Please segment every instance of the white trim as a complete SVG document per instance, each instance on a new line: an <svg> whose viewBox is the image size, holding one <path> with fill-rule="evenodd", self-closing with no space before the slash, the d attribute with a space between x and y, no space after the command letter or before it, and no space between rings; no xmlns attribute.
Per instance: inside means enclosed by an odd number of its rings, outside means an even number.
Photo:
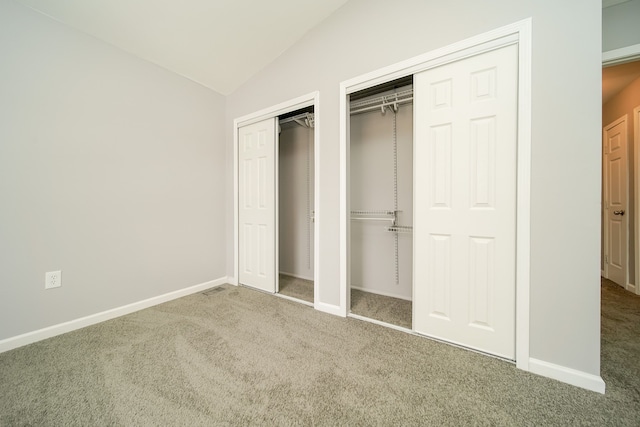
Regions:
<svg viewBox="0 0 640 427"><path fill-rule="evenodd" d="M589 390L603 394L605 393L606 384L600 376L592 374L555 364L532 358L529 361L530 372Z"/></svg>
<svg viewBox="0 0 640 427"><path fill-rule="evenodd" d="M390 297L407 301L412 301L412 297L407 297L392 293L393 292L389 292L374 290L352 285L349 289L353 289L365 292L379 295L383 296Z"/></svg>
<svg viewBox="0 0 640 427"><path fill-rule="evenodd" d="M346 316L342 316L342 314L341 307L336 305L324 303L320 302L316 299L314 303L314 308L319 311L333 315L345 317ZM317 285L315 288L317 289Z"/></svg>
<svg viewBox="0 0 640 427"><path fill-rule="evenodd" d="M603 52L602 57L602 62L604 67L606 67L625 63L640 59L640 44L633 45L605 52Z"/></svg>
<svg viewBox="0 0 640 427"><path fill-rule="evenodd" d="M631 292L635 294L637 294L637 290L635 284L629 283L627 283L626 288L626 290Z"/></svg>
<svg viewBox="0 0 640 427"><path fill-rule="evenodd" d="M528 18L523 20L427 53L355 78L342 82L340 86L340 273L340 303L339 310L342 316L346 316L348 312L349 255L349 223L348 218L349 206L348 187L349 179L347 166L349 161L348 138L348 113L347 94L397 78L405 76L502 46L515 43L519 44L518 126L517 230L516 257L516 362L518 369L529 370L530 308L530 235L531 168L531 97L532 19Z"/></svg>
<svg viewBox="0 0 640 427"><path fill-rule="evenodd" d="M640 283L640 173L639 169L640 165L640 106L636 106L633 111L634 125L634 139L633 143L634 149L634 157L633 161L634 167L633 176L634 182L634 225L635 235L633 236L634 240L635 256L635 284L633 285L635 293L640 295L640 286L637 285Z"/></svg>
<svg viewBox="0 0 640 427"><path fill-rule="evenodd" d="M228 277L221 278L140 301L123 306L90 315L9 338L0 341L0 353L33 343L39 341L89 326L138 311L202 291L228 283Z"/></svg>
<svg viewBox="0 0 640 427"><path fill-rule="evenodd" d="M314 106L314 233L314 293L315 309L322 310L318 307L319 301L320 271L320 243L321 237L320 233L321 213L319 201L320 195L320 181L319 177L320 167L320 130L321 122L320 95L318 90L304 95L294 98L235 119L233 131L234 151L234 250L233 254L234 260L234 284L238 285L239 267L238 251L239 247L238 210L238 131L240 127L278 116L282 114L311 106Z"/></svg>

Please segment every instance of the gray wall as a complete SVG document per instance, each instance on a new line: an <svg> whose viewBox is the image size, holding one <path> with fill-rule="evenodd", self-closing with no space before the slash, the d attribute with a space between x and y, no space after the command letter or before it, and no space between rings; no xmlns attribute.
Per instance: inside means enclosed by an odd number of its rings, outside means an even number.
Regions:
<svg viewBox="0 0 640 427"><path fill-rule="evenodd" d="M224 215L225 184L224 98L217 93L132 56L11 1L0 0L0 340L225 276ZM45 271L62 269L62 288L44 290Z"/></svg>
<svg viewBox="0 0 640 427"><path fill-rule="evenodd" d="M599 274L600 240L601 38L602 13L600 0L533 0L516 2L509 0L434 2L419 0L351 0L227 99L227 252L233 254L233 119L315 90L320 91L320 104L316 107L321 121L319 145L320 159L320 267L319 302L337 305L339 300L339 85L341 81L528 17L533 17L533 61L531 238L530 351L533 358L598 375L600 367L600 295ZM233 260L230 256L227 262L227 273L233 274Z"/></svg>
<svg viewBox="0 0 640 427"><path fill-rule="evenodd" d="M602 48L603 52L621 48L637 44L640 44L640 0L634 0L623 3L607 8L602 11L602 21L603 29Z"/></svg>

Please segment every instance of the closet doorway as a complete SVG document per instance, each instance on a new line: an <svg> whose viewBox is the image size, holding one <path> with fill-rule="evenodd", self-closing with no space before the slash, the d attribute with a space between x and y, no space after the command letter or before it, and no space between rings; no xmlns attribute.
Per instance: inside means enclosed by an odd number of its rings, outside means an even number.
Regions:
<svg viewBox="0 0 640 427"><path fill-rule="evenodd" d="M280 295L292 298L312 304L314 304L314 136L315 114L313 106L279 116L278 168L278 247L278 282L277 291Z"/></svg>
<svg viewBox="0 0 640 427"><path fill-rule="evenodd" d="M316 280L318 257L316 233L318 228L317 202L317 117L314 110L318 97L318 93L313 93L238 119L234 120L235 136L234 152L235 222L234 244L236 254L234 268L238 284L264 291L311 306L315 306L317 289Z"/></svg>
<svg viewBox="0 0 640 427"><path fill-rule="evenodd" d="M354 315L408 329L412 329L412 280L413 258L412 251L413 185L413 77L403 78L350 94L350 240L351 244L350 257L351 272L350 295L350 311Z"/></svg>
<svg viewBox="0 0 640 427"><path fill-rule="evenodd" d="M343 222L345 234L346 273L343 278L348 314L400 329L438 339L511 360L516 360L516 314L528 297L528 290L524 288L516 310L516 283L528 284L523 275L528 269L527 259L515 256L528 254L527 214L525 209L519 217L517 208L527 206L529 178L527 165L529 138L521 138L518 130L529 122L519 113L529 100L519 103L520 90L530 84L528 80L520 81L524 55L519 39L521 35L496 37L497 31L480 42L471 40L465 50L455 46L446 56L441 52L427 59L419 58L400 65L395 73L387 69L342 84L345 97L344 154L346 161L343 184ZM393 284L392 288L410 303L411 323L381 315L385 310L395 311L387 288L382 290L375 280ZM413 120L408 126L413 148L404 160L400 123L403 109L413 110ZM369 302L362 311L357 291L364 290L374 294L386 294L386 308L374 308ZM362 116L376 110L379 117L364 127ZM387 113L391 120L392 138L382 135ZM404 236L412 240L411 250L403 249ZM528 336L524 336L520 352L525 353ZM366 106L369 95L378 97L370 106ZM385 82L384 76L404 76L405 76ZM387 140L386 154L378 140ZM403 191L408 191L412 196L403 198ZM411 88L404 85L411 78Z"/></svg>

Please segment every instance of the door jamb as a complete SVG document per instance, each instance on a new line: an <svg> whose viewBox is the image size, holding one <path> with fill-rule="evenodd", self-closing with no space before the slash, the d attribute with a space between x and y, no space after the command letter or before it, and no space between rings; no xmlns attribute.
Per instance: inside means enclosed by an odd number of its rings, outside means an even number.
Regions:
<svg viewBox="0 0 640 427"><path fill-rule="evenodd" d="M280 115L314 105L314 237L314 308L318 309L320 277L319 270L320 253L319 249L321 237L319 231L321 218L319 206L319 180L320 122L320 97L318 90L234 119L233 128L234 160L234 277L228 280L237 287L239 283L239 223L238 218L239 212L238 181L238 131L240 127L271 118L276 118ZM276 262L278 262L278 254L276 253ZM276 223L279 220L276 214ZM276 267L276 277L278 272ZM276 233L278 224L276 224Z"/></svg>
<svg viewBox="0 0 640 427"><path fill-rule="evenodd" d="M519 369L529 370L530 277L530 192L531 170L531 85L532 19L528 18L517 22L398 63L342 82L340 86L340 280L340 314L345 317L348 313L349 250L349 178L347 165L349 161L347 95L356 91L398 78L512 43L518 43L518 130L517 139L518 149L517 168L518 172L516 210L517 219L516 240L516 364Z"/></svg>

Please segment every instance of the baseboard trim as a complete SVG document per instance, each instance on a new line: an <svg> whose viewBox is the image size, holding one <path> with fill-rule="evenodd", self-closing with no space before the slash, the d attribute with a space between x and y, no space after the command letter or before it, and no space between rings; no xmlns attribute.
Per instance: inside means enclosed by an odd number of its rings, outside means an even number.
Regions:
<svg viewBox="0 0 640 427"><path fill-rule="evenodd" d="M140 301L80 318L69 321L5 339L0 341L0 353L4 352L39 341L89 326L95 324L112 319L176 299L228 283L228 277L221 278Z"/></svg>
<svg viewBox="0 0 640 427"><path fill-rule="evenodd" d="M319 311L338 316L344 317L341 310L340 306L325 303L319 302L315 302L314 304L314 308Z"/></svg>
<svg viewBox="0 0 640 427"><path fill-rule="evenodd" d="M369 289L352 285L350 288L352 289L370 293L379 295L384 296L390 297L407 301L412 301L411 297L408 298L400 295L387 292Z"/></svg>
<svg viewBox="0 0 640 427"><path fill-rule="evenodd" d="M606 386L604 381L600 376L591 374L581 371L532 358L529 358L529 371L536 374L550 378L579 387L592 391L604 394Z"/></svg>

